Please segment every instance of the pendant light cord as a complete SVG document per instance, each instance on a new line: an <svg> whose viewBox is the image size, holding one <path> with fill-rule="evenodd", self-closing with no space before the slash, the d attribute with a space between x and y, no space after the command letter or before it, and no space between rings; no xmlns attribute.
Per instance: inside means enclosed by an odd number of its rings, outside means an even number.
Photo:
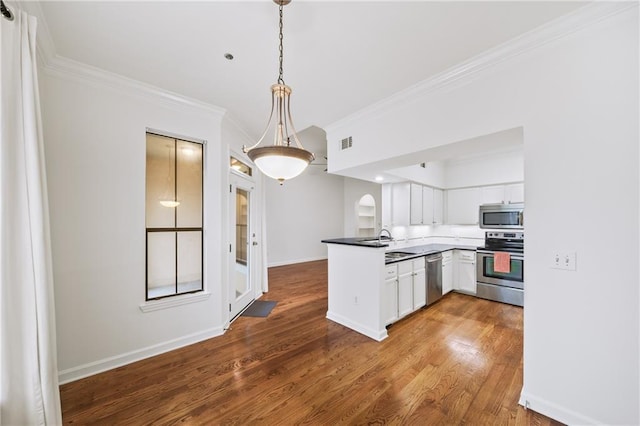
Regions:
<svg viewBox="0 0 640 426"><path fill-rule="evenodd" d="M285 84L283 78L283 5L281 2L279 5L279 76L277 80L279 84Z"/></svg>
<svg viewBox="0 0 640 426"><path fill-rule="evenodd" d="M11 21L15 18L14 17L11 11L5 4L3 0L0 0L0 12L4 17L10 21Z"/></svg>

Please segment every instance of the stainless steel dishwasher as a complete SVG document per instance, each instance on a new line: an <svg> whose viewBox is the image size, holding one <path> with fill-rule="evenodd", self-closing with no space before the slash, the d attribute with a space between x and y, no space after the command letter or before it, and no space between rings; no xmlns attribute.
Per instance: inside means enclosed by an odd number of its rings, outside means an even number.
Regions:
<svg viewBox="0 0 640 426"><path fill-rule="evenodd" d="M438 253L432 255L426 256L426 266L427 270L426 277L426 302L427 306L430 305L438 300L442 297L442 253Z"/></svg>

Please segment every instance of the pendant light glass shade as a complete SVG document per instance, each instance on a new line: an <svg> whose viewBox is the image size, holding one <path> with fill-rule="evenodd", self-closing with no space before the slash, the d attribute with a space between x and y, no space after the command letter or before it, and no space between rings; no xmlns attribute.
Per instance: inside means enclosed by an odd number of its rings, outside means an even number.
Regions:
<svg viewBox="0 0 640 426"><path fill-rule="evenodd" d="M303 149L293 147L279 146L268 146L270 147L254 148L248 154L249 156L259 169L266 175L281 182L295 177L302 173L310 162L313 160L313 154Z"/></svg>
<svg viewBox="0 0 640 426"><path fill-rule="evenodd" d="M271 86L272 96L271 111L267 125L258 142L252 147L243 146L243 150L248 156L264 174L282 183L286 180L297 176L305 170L309 163L315 159L314 155L303 147L299 140L293 124L290 109L291 88L284 84L283 76L282 17L282 7L290 2L286 0L273 0L279 5L280 19L279 47L280 53L279 60L280 64L278 82ZM274 127L274 142L272 146L258 147L272 127Z"/></svg>
<svg viewBox="0 0 640 426"><path fill-rule="evenodd" d="M162 206L172 208L176 207L180 205L180 202L176 201L168 200L164 200L160 201L160 203Z"/></svg>

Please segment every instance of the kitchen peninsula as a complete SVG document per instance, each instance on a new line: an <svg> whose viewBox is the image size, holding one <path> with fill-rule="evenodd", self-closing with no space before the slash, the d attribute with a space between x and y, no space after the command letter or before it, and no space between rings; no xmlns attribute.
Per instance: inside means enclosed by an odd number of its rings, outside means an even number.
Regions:
<svg viewBox="0 0 640 426"><path fill-rule="evenodd" d="M388 336L386 326L424 306L426 282L425 275L425 256L455 250L466 250L475 251L476 246L462 244L445 244L428 241L413 244L396 242L388 239L366 238L341 238L321 240L328 245L328 305L327 318L380 342Z"/></svg>

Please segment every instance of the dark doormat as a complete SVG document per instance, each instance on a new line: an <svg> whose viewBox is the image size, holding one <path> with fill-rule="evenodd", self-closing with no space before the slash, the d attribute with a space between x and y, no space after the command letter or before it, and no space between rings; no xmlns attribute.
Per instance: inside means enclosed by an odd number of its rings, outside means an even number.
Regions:
<svg viewBox="0 0 640 426"><path fill-rule="evenodd" d="M265 301L255 300L240 316L259 317L267 317L273 308L277 303L276 301Z"/></svg>

